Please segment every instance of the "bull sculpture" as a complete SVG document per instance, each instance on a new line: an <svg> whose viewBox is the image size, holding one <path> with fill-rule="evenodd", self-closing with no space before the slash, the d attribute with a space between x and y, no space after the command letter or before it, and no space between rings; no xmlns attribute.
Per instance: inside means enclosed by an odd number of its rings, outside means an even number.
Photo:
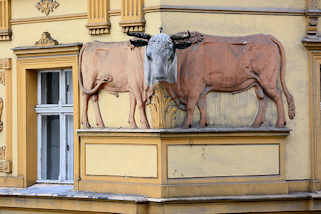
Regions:
<svg viewBox="0 0 321 214"><path fill-rule="evenodd" d="M153 36L146 34L138 34L132 35L141 39L130 42L136 47L147 46L144 62L145 81L151 92L155 84L159 82L165 85L168 92L179 108L187 111L187 117L184 123L184 128L190 128L192 125L192 118L195 107L197 105L201 113L200 127L207 127L206 104L206 95L210 92L217 92L238 93L254 87L259 105L257 115L251 127L260 127L264 121L264 115L266 108L266 95L276 104L277 112L277 116L276 127L281 128L286 126L285 113L282 98L282 92L278 87L278 81L279 79L287 101L288 107L288 115L291 120L295 117L295 106L293 98L286 86L285 81L286 58L284 48L280 42L274 36L261 34L238 37L224 37L207 35L203 35L203 41L196 45L192 45L191 42L180 43L164 33ZM193 31L194 35L200 34Z"/></svg>
<svg viewBox="0 0 321 214"><path fill-rule="evenodd" d="M96 41L85 44L80 51L79 62L79 85L82 91L82 98L83 102L81 114L81 122L83 127L87 128L91 127L88 121L88 101L92 96L94 103L94 107L96 118L96 127L105 127L102 117L98 101L98 96L99 90L104 90L116 95L119 93L128 92L130 99L130 112L128 121L131 128L137 128L135 117L136 106L138 107L140 114L140 120L142 128L150 128L146 115L145 107L148 100L152 94L152 91L148 90L144 80L144 66L145 48L139 45L139 41L135 42L137 48L131 46L129 42L111 42L109 43ZM172 35L170 38L174 41L182 40L187 37L183 35ZM148 40L150 39L149 35L145 35L140 33L132 33L130 34ZM177 73L173 71L172 74Z"/></svg>

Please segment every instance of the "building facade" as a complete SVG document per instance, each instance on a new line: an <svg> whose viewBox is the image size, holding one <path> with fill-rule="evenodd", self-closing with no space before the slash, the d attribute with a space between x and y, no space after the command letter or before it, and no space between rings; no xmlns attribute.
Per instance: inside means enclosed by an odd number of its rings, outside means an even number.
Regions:
<svg viewBox="0 0 321 214"><path fill-rule="evenodd" d="M6 0L0 0L0 213L147 213L317 213L321 212L321 136L320 99L321 41L320 30L321 2L317 0L188 0ZM159 35L163 38L170 38L169 43L176 48L171 63L175 63L175 84L180 82L178 93L183 93L178 103L166 87L151 84L152 94L146 94L146 69L153 59L147 50ZM190 102L193 93L201 83L195 73L202 75L208 70L213 82L208 81L193 106ZM248 72L250 84L245 87L239 85L244 72ZM195 108L188 119L187 112ZM149 71L156 72L152 65ZM205 51L197 53L203 46ZM187 46L180 46L179 40Z"/></svg>

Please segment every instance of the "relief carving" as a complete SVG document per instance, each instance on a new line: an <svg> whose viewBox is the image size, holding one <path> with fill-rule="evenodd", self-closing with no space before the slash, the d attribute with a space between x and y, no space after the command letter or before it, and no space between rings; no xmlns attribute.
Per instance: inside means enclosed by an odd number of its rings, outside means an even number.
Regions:
<svg viewBox="0 0 321 214"><path fill-rule="evenodd" d="M40 12L45 13L46 17L47 16L51 13L57 8L59 7L59 3L57 1L53 0L39 0L41 1L36 4L36 7Z"/></svg>
<svg viewBox="0 0 321 214"><path fill-rule="evenodd" d="M2 117L4 105L4 102L2 97L0 97L0 132L4 131L3 130L3 124Z"/></svg>
<svg viewBox="0 0 321 214"><path fill-rule="evenodd" d="M6 146L5 145L1 145L0 148L0 160L5 160L5 156Z"/></svg>
<svg viewBox="0 0 321 214"><path fill-rule="evenodd" d="M129 42L116 42L112 43L94 42L85 44L80 53L80 63L79 80L83 102L81 123L84 128L92 127L88 121L88 100L93 97L96 120L95 127L105 127L98 102L99 91L104 90L113 94L128 92L130 99L130 106L129 123L131 128L138 128L134 116L137 105L140 115L140 124L142 128L171 128L175 126L173 122L177 109L187 112L183 127L188 128L192 127L193 114L196 106L200 112L200 121L198 125L202 128L208 126L207 109L207 93L220 92L235 94L254 88L258 102L258 110L254 121L250 127L258 128L264 123L268 97L276 104L277 114L276 127L283 128L286 124L285 112L282 99L283 92L288 105L288 117L292 120L295 116L295 105L294 100L287 88L285 81L285 70L286 66L285 51L281 42L271 35L260 34L238 37L226 37L206 35L196 32L187 32L170 35L162 33L153 36L145 33L126 32L128 35L138 38ZM146 107L149 103L152 120L151 126L146 116ZM279 81L282 91L278 86ZM171 106L174 102L176 107Z"/></svg>
<svg viewBox="0 0 321 214"><path fill-rule="evenodd" d="M0 74L0 85L1 83L4 87L5 85L5 72L1 71Z"/></svg>
<svg viewBox="0 0 321 214"><path fill-rule="evenodd" d="M147 86L151 92L157 84L164 84L168 92L179 108L187 111L187 117L183 125L186 129L192 127L193 112L196 106L199 108L201 117L200 122L200 127L205 127L208 125L207 118L207 110L206 97L208 93L213 92L238 93L245 91L251 88L255 88L256 95L259 103L257 115L251 127L259 127L263 124L266 107L266 97L268 97L275 103L278 115L275 127L281 128L286 126L285 113L282 98L282 91L278 87L278 80L279 80L287 101L288 107L288 115L291 120L295 117L295 107L294 100L287 88L285 82L285 72L286 66L285 51L283 45L274 36L261 34L239 37L222 37L218 36L204 35L203 41L196 45L188 41L191 36L190 32L186 37L187 41L183 42L177 42L176 37L161 33L153 36L141 33L142 34L128 34L141 39L139 40L131 41L132 45L139 47L146 45L146 56L144 60L144 73Z"/></svg>
<svg viewBox="0 0 321 214"><path fill-rule="evenodd" d="M41 36L41 39L36 42L35 41L35 46L45 47L48 46L54 46L59 44L57 40L53 39L49 32L43 32Z"/></svg>
<svg viewBox="0 0 321 214"><path fill-rule="evenodd" d="M154 91L155 91L152 97L149 107L151 115L152 123L152 128L160 129L161 128L175 128L175 119L177 108L172 100L172 99L168 94L165 88L160 85L159 85L155 87Z"/></svg>

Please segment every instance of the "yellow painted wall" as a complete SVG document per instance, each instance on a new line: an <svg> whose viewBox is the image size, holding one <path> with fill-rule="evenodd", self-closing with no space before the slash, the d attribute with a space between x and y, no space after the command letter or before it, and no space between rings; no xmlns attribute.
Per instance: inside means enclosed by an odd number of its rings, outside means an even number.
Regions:
<svg viewBox="0 0 321 214"><path fill-rule="evenodd" d="M172 5L205 6L227 7L235 7L256 8L286 8L305 9L305 0L251 0L203 0L199 1L195 0L190 0L186 1L180 0L161 0L162 5Z"/></svg>
<svg viewBox="0 0 321 214"><path fill-rule="evenodd" d="M279 145L170 145L168 148L168 178L192 178L207 177L230 176L268 175L275 175L279 174Z"/></svg>
<svg viewBox="0 0 321 214"><path fill-rule="evenodd" d="M307 61L307 53L300 41L305 33L305 18L301 16L244 15L232 14L161 13L157 12L146 14L145 18L147 22L146 32L154 34L159 32L159 27L163 25L165 33L173 33L186 30L195 30L210 34L236 36L257 33L265 33L274 35L284 44L287 56L287 67L286 80L288 88L293 95L297 106L297 115L294 121L288 121L288 127L294 130L286 140L286 179L305 179L310 177L310 158L308 106L309 101ZM13 174L17 176L17 102L15 98L17 94L15 57L10 49L19 46L33 45L39 39L42 32L47 31L51 33L53 37L61 43L86 42L95 40L106 41L120 41L129 39L121 31L118 23L120 20L120 16L111 16L111 34L102 36L89 36L86 26L87 19L16 25L12 26L13 34L13 42L0 42L0 58L13 57L13 122L13 139L14 161ZM208 95L208 111L210 124L222 126L246 126L254 119L257 107L257 103L254 93L251 89L250 91L238 95L212 94ZM181 5L207 5L225 7L272 7L304 9L305 0L270 0L266 1L258 0L206 0L202 1L154 0L145 2L146 7L162 4ZM128 127L129 103L128 94L123 94L118 98L101 91L100 102L104 120L107 125L113 127ZM35 0L12 0L13 18L45 17L33 6L38 2ZM87 1L81 0L59 0L60 5L52 15L60 15L86 12ZM270 101L267 115L267 124L274 124L275 108ZM117 9L120 5L120 1L112 0L110 9ZM91 103L89 108L90 122L94 122L93 109ZM184 114L179 111L177 125L182 122ZM0 141L3 142L3 133L0 133ZM4 92L0 86L0 97ZM195 122L199 114L195 113Z"/></svg>
<svg viewBox="0 0 321 214"><path fill-rule="evenodd" d="M15 0L17 1L12 1L12 17L13 19L22 18L27 18L43 16L45 15L35 7L39 1L37 0ZM87 11L87 1L62 0L58 1L59 5L56 9L55 8L53 13L50 13L50 15L62 15L80 13L86 13Z"/></svg>
<svg viewBox="0 0 321 214"><path fill-rule="evenodd" d="M104 145L98 144L88 144L85 146L86 154L86 175L106 175L130 177L157 177L157 149L156 145L133 145L111 144Z"/></svg>

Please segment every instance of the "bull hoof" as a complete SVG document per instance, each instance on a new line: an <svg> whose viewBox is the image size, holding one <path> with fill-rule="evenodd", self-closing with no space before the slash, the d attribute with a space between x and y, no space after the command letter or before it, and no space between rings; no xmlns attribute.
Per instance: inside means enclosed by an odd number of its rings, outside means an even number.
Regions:
<svg viewBox="0 0 321 214"><path fill-rule="evenodd" d="M251 128L258 128L264 123L262 122L260 123L253 123L251 126Z"/></svg>
<svg viewBox="0 0 321 214"><path fill-rule="evenodd" d="M286 126L286 122L282 122L284 123L278 123L276 124L276 128L284 128Z"/></svg>
<svg viewBox="0 0 321 214"><path fill-rule="evenodd" d="M208 123L201 123L200 126L200 128L204 128L208 126Z"/></svg>
<svg viewBox="0 0 321 214"><path fill-rule="evenodd" d="M85 128L91 128L90 124L87 122L82 122L82 127Z"/></svg>

